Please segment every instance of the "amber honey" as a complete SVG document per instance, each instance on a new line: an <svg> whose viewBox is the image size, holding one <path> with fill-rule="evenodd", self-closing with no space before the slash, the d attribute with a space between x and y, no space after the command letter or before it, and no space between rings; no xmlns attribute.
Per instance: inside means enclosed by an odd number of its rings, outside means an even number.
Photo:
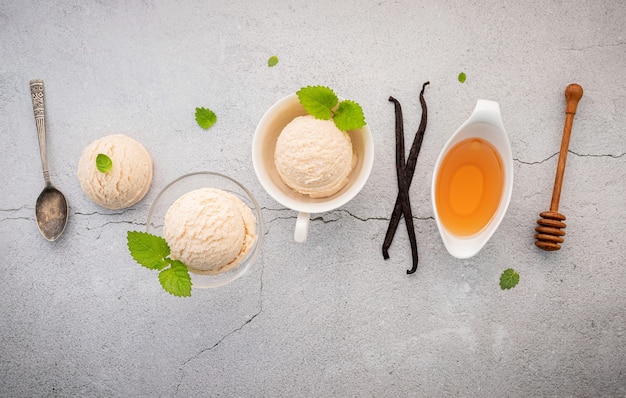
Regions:
<svg viewBox="0 0 626 398"><path fill-rule="evenodd" d="M470 138L456 144L448 151L442 160L435 187L435 199L439 217L441 223L450 233L460 236L469 236L477 233L488 224L496 212L502 195L504 182L504 174L502 160L493 145L481 138Z"/></svg>

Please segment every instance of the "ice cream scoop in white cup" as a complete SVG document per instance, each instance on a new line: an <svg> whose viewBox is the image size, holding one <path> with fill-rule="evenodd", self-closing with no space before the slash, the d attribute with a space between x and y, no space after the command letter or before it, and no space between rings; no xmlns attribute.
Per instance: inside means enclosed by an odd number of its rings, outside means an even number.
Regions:
<svg viewBox="0 0 626 398"><path fill-rule="evenodd" d="M357 130L348 131L353 150L356 155L356 162L353 169L349 175L347 184L337 192L327 197L316 198L300 193L286 185L279 174L275 164L274 155L278 138L285 126L298 116L304 116L308 114L300 103L296 94L292 94L280 100L267 110L257 125L252 142L252 159L255 172L262 186L270 196L283 206L298 212L293 239L297 242L306 242L310 221L310 214L315 213L322 213L334 210L344 205L356 196L364 186L371 172L374 159L374 146L372 136L368 124Z"/></svg>

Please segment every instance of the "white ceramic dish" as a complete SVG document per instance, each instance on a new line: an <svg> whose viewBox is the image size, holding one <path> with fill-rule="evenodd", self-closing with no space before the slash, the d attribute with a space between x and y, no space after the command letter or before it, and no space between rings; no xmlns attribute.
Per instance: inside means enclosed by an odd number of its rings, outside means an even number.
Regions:
<svg viewBox="0 0 626 398"><path fill-rule="evenodd" d="M263 220L259 205L250 191L237 181L225 175L212 172L197 172L184 175L168 184L155 198L149 210L146 225L146 232L162 237L163 222L168 209L179 197L188 192L196 189L209 187L221 189L235 195L250 207L256 219L256 231L257 239L253 247L247 256L238 267L216 275L201 275L190 272L193 288L214 288L226 285L241 277L252 267L262 248L263 236Z"/></svg>
<svg viewBox="0 0 626 398"><path fill-rule="evenodd" d="M508 208L513 186L513 159L510 144L502 120L498 102L483 100L478 100L475 109L471 115L448 140L441 151L434 168L431 190L431 201L437 226L445 247L452 256L462 259L469 258L477 254L484 246L499 226ZM469 236L458 236L447 230L440 220L436 202L436 183L442 160L450 149L460 142L473 137L481 138L491 143L499 154L502 161L504 180L503 190L498 207L490 221L476 234Z"/></svg>

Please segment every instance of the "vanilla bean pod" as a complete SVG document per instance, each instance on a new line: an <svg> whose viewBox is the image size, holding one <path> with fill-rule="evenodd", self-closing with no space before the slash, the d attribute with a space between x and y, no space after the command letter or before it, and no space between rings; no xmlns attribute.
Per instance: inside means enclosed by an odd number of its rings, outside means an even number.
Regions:
<svg viewBox="0 0 626 398"><path fill-rule="evenodd" d="M398 196L401 205L402 213L404 217L411 246L413 264L411 270L406 271L411 274L416 269L418 260L417 246L408 190L408 182L405 176L404 134L403 129L402 113L400 104L395 98L391 97L388 100L394 103L396 115L396 132L395 136L396 142L396 168L398 187L399 191Z"/></svg>
<svg viewBox="0 0 626 398"><path fill-rule="evenodd" d="M404 126L402 112L400 104L395 98L391 97L388 100L394 103L396 118L396 168L398 179L399 192L394 207L392 215L386 234L382 250L384 259L389 259L388 249L390 246L401 217L404 214L411 244L413 259L413 267L406 273L411 274L415 272L418 264L418 256L408 191L411 184L415 169L418 155L420 151L427 123L427 106L423 95L426 86L429 82L423 84L420 94L420 102L422 109L422 114L420 124L416 134L406 162L404 160ZM407 212L410 216L410 220L407 219Z"/></svg>

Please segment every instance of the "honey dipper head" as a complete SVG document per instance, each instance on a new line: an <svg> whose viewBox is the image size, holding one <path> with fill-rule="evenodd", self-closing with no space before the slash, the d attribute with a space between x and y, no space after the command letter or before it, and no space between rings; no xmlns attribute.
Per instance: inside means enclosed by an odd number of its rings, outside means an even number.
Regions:
<svg viewBox="0 0 626 398"><path fill-rule="evenodd" d="M577 107L578 103L583 95L583 90L581 86L575 83L572 83L566 87L565 93L566 101L566 113L575 114Z"/></svg>
<svg viewBox="0 0 626 398"><path fill-rule="evenodd" d="M555 251L561 248L560 243L564 242L563 236L565 235L565 231L561 230L567 226L563 221L567 218L563 215L554 211L548 211L540 213L541 218L537 220L538 227L534 229L538 233L534 235L536 240L535 245L540 248L547 251Z"/></svg>

